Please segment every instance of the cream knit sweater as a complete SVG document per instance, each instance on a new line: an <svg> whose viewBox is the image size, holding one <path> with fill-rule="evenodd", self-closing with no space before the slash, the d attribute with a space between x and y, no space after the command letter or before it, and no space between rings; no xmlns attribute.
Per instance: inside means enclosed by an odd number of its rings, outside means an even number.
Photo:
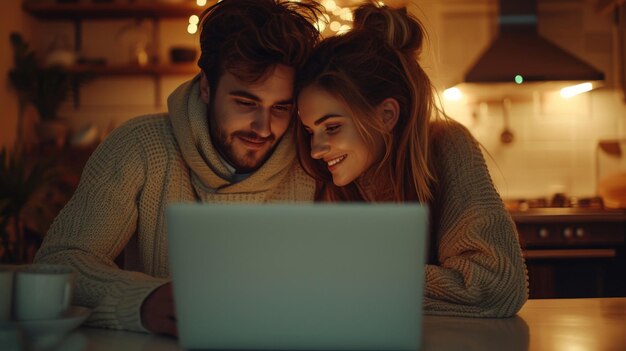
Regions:
<svg viewBox="0 0 626 351"><path fill-rule="evenodd" d="M206 117L206 107L200 98L197 78L178 88L168 99L169 114L137 118L116 129L96 150L85 167L78 189L52 225L34 261L41 263L61 263L73 266L78 273L73 303L94 308L87 324L100 327L145 331L140 320L140 308L143 301L153 290L169 281L169 273L164 216L166 204L174 202L256 202L313 201L314 183L301 169L295 157L295 148L291 131L286 134L270 158L258 171L239 183L228 182L229 174L211 144ZM483 157L474 140L463 127L446 128L433 144L437 157L437 171L440 177L438 200L433 207L436 213L437 265L427 265L424 307L427 314L456 315L478 317L501 317L515 314L527 298L526 272L514 226L491 182ZM125 270L117 267L113 261L124 250Z"/></svg>
<svg viewBox="0 0 626 351"><path fill-rule="evenodd" d="M143 301L153 290L169 281L166 228L164 217L166 204L174 202L278 202L313 201L315 184L300 167L295 154L295 145L291 131L284 136L271 156L261 168L242 181L235 183L228 181L229 173L212 146L208 129L206 106L200 97L197 78L177 88L168 99L169 115L146 116L132 120L115 130L95 151L86 165L76 192L54 221L35 259L36 263L61 263L73 266L78 273L73 303L94 308L87 324L101 327L139 331L146 331L140 322L140 308ZM113 261L124 250L125 270L119 269Z"/></svg>

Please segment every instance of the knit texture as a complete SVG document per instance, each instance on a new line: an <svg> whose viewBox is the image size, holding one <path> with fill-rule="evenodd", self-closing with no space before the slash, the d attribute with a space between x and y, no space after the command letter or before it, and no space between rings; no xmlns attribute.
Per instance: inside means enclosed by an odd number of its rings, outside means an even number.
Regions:
<svg viewBox="0 0 626 351"><path fill-rule="evenodd" d="M433 151L438 182L434 193L435 201L430 205L433 215L432 244L436 249L434 264L427 264L425 274L426 280L424 302L424 309L427 314L475 317L506 317L514 315L522 306L528 298L527 270L522 254L515 225L493 184L478 143L466 128L454 121L433 123Z"/></svg>
<svg viewBox="0 0 626 351"><path fill-rule="evenodd" d="M164 217L166 204L177 202L245 202L249 203L313 201L315 184L300 167L296 157L292 130L288 131L263 166L243 181L231 183L226 176L228 172L213 149L208 130L206 104L200 99L198 77L180 86L168 99L168 114L146 116L134 119L117 128L94 152L85 167L77 190L52 224L35 259L36 263L60 263L72 266L78 272L73 303L92 308L93 312L87 323L93 326L146 332L140 321L140 305L152 291L169 281L166 227ZM114 260L124 249L124 271L115 265Z"/></svg>

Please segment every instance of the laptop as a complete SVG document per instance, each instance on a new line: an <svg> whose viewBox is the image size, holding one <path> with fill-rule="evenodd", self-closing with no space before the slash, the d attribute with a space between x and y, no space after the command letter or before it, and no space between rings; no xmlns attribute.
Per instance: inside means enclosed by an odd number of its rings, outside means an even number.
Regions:
<svg viewBox="0 0 626 351"><path fill-rule="evenodd" d="M422 307L428 212L427 207L417 204L352 204L171 204L167 210L170 268L172 279L180 347L187 349L272 350L417 350L421 344Z"/></svg>

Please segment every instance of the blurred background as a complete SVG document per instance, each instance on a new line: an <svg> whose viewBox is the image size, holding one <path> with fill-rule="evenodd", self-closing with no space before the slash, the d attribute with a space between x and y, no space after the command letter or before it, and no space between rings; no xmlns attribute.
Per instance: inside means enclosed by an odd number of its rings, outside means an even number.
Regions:
<svg viewBox="0 0 626 351"><path fill-rule="evenodd" d="M626 295L626 261L624 251L626 236L626 158L623 154L626 136L625 8L622 0L399 0L383 2L393 6L404 6L425 25L429 37L420 59L440 94L441 107L453 118L466 126L483 146L491 175L518 227L531 274L531 297L546 297ZM0 145L3 149L0 185L0 258L5 262L30 262L51 221L76 188L84 162L112 129L135 116L166 111L166 98L174 88L198 73L198 15L215 0L3 0L0 6ZM317 25L327 37L349 29L351 25L350 7L360 2L355 0L323 0L328 17Z"/></svg>

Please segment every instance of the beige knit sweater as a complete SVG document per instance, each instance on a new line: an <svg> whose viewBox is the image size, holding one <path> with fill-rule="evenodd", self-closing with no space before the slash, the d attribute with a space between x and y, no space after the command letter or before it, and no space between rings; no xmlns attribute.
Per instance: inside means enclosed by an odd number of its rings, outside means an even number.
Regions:
<svg viewBox="0 0 626 351"><path fill-rule="evenodd" d="M292 132L288 132L262 167L243 181L232 183L228 180L229 174L211 143L206 116L206 106L200 97L197 78L175 90L168 100L169 115L146 116L132 120L115 130L95 151L86 165L76 192L54 221L35 259L36 263L61 263L73 266L78 273L73 303L94 308L87 324L101 327L145 331L140 320L140 308L144 299L155 289L169 280L166 226L163 220L167 203L196 201L213 202L276 202L313 201L315 183L302 170L297 161ZM119 269L113 261L124 250L125 270Z"/></svg>
<svg viewBox="0 0 626 351"><path fill-rule="evenodd" d="M147 116L130 121L113 132L96 150L84 169L80 184L74 195L52 225L35 260L39 263L60 263L72 265L78 272L74 303L93 308L93 313L88 321L89 325L109 328L145 331L140 320L140 308L144 299L155 289L168 281L169 277L164 211L167 203L184 201L235 202L313 201L314 183L300 168L295 158L295 148L291 133L286 134L270 158L258 171L239 183L228 182L228 171L222 164L211 143L206 118L206 108L199 96L197 78L178 88L168 99L169 115ZM425 313L436 314L488 317L508 316L516 313L527 298L526 272L513 224L491 182L481 154L473 138L463 128L451 128L437 139L434 146L437 151L441 190L435 195L441 198L435 208L437 213L438 265L427 265L426 270ZM113 261L124 250L125 270L119 269Z"/></svg>
<svg viewBox="0 0 626 351"><path fill-rule="evenodd" d="M515 225L493 184L478 143L466 128L453 121L448 123L440 122L434 123L432 145L438 182L434 190L434 201L431 205L432 219L431 237L433 237L431 264L426 266L426 281L424 307L427 314L475 317L506 317L514 315L528 299L528 284L526 267L522 254Z"/></svg>

